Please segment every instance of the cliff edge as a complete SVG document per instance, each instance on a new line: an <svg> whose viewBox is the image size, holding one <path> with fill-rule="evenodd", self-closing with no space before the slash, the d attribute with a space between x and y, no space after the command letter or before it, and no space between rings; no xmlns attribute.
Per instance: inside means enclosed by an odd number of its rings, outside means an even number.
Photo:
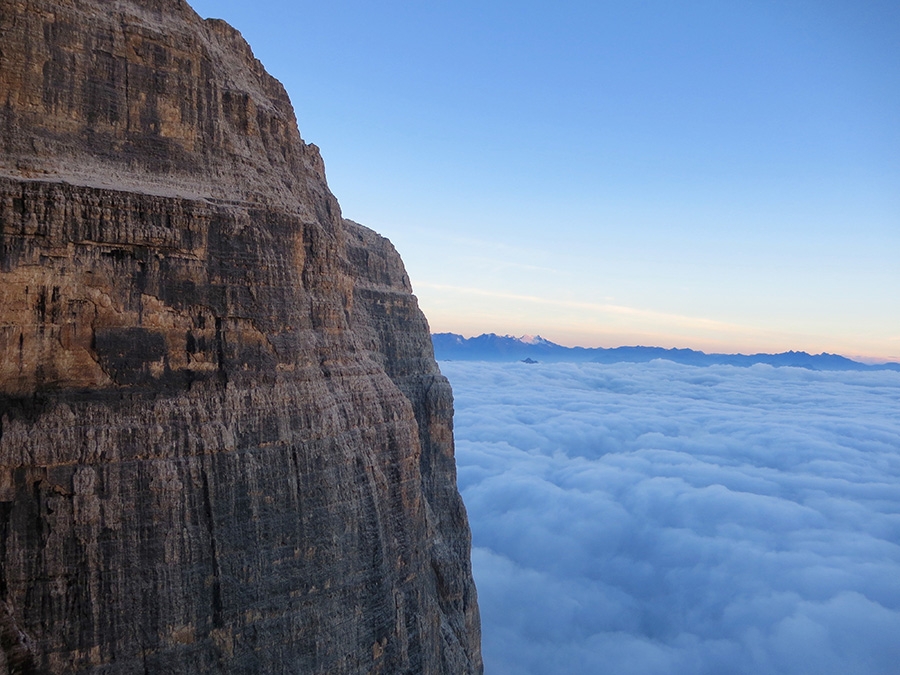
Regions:
<svg viewBox="0 0 900 675"><path fill-rule="evenodd" d="M0 0L0 673L481 673L479 616L470 563L470 535L454 472L451 389L434 362L429 333L397 253L386 239L345 219L328 188L318 150L301 139L287 94L254 57L238 32L220 20L202 20L181 0Z"/></svg>

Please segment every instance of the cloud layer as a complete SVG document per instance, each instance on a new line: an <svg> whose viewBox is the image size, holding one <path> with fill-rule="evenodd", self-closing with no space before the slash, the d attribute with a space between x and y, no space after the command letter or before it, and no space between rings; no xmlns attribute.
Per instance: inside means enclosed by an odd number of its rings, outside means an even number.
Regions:
<svg viewBox="0 0 900 675"><path fill-rule="evenodd" d="M486 667L488 673L895 673L900 659L900 398L900 372L817 372L791 368L715 366L700 368L658 361L647 364L504 364L441 362L455 392L458 477L473 529L473 562L482 610Z"/></svg>

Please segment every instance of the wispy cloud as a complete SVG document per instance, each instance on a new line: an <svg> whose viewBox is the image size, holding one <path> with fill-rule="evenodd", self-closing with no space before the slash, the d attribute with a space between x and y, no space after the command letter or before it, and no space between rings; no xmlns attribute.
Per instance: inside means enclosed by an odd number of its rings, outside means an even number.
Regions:
<svg viewBox="0 0 900 675"><path fill-rule="evenodd" d="M417 282L417 287L458 294L529 303L554 307L562 307L599 313L613 314L631 317L637 317L666 324L673 324L686 327L711 329L716 331L743 334L760 331L751 327L705 318L682 315L608 303L598 303L554 298L461 286L423 282Z"/></svg>

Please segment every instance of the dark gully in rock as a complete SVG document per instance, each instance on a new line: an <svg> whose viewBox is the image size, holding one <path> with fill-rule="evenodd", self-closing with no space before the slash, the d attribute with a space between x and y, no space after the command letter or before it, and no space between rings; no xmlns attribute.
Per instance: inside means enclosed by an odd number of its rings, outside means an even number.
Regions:
<svg viewBox="0 0 900 675"><path fill-rule="evenodd" d="M0 673L481 673L479 616L471 573L469 528L454 476L451 389L434 362L429 334L398 255L386 239L341 217L316 147L302 142L287 94L264 70L238 32L220 20L202 20L181 0L0 0Z"/></svg>

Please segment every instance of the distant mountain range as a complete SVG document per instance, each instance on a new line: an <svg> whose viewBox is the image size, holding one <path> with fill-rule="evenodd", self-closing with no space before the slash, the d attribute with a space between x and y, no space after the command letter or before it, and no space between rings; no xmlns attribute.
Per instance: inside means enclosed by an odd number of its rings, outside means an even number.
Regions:
<svg viewBox="0 0 900 675"><path fill-rule="evenodd" d="M746 367L761 363L779 367L783 366L800 367L812 370L892 370L900 372L900 363L890 363L871 365L858 362L836 354L812 354L792 351L776 354L710 354L690 349L670 349L642 346L605 348L564 347L537 336L501 336L491 333L469 338L453 333L438 333L432 335L436 360L555 362L594 362L598 363L643 362L661 359L687 365L704 366L720 364Z"/></svg>

